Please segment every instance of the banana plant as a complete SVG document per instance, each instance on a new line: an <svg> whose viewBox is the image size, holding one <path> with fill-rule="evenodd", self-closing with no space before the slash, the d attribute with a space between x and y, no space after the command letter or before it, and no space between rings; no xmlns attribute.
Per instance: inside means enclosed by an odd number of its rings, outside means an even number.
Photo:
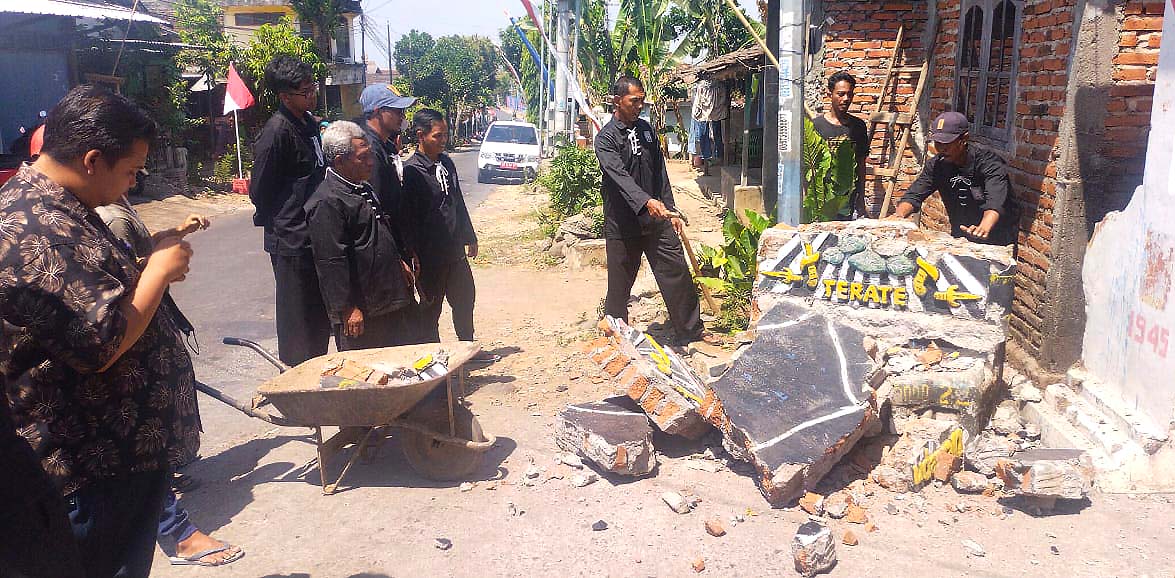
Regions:
<svg viewBox="0 0 1175 578"><path fill-rule="evenodd" d="M841 210L847 206L856 185L856 158L852 141L846 139L842 141L833 149L826 140L817 133L811 120L804 116L804 136L802 153L804 190L803 201L803 219L805 223L833 220Z"/></svg>

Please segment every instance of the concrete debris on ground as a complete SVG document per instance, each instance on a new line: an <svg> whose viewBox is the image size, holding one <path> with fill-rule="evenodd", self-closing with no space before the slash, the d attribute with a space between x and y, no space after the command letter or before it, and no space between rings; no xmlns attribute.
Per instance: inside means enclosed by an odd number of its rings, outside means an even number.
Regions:
<svg viewBox="0 0 1175 578"><path fill-rule="evenodd" d="M829 517L835 519L840 519L845 517L848 509L852 502L852 498L847 492L839 491L831 494L823 500L824 513Z"/></svg>
<svg viewBox="0 0 1175 578"><path fill-rule="evenodd" d="M586 474L575 474L570 480L571 485L578 488L587 486L599 480L599 476L593 472L590 472Z"/></svg>
<svg viewBox="0 0 1175 578"><path fill-rule="evenodd" d="M678 492L668 491L661 494L661 499L675 512L679 514L686 514L690 512L692 508L688 502Z"/></svg>
<svg viewBox="0 0 1175 578"><path fill-rule="evenodd" d="M849 546L855 546L859 544L859 541L855 534L850 530L846 530L843 535L842 543Z"/></svg>
<svg viewBox="0 0 1175 578"><path fill-rule="evenodd" d="M704 559L699 557L693 560L691 567L695 573L701 573L706 569L706 565Z"/></svg>
<svg viewBox="0 0 1175 578"><path fill-rule="evenodd" d="M967 553L968 554L975 557L984 557L987 553L980 544L970 539L964 539L961 543Z"/></svg>
<svg viewBox="0 0 1175 578"><path fill-rule="evenodd" d="M1067 449L1037 449L1018 453L1010 458L998 460L994 470L1004 483L1007 489L1023 496L1051 499L1081 499L1087 496L1092 484L1093 466L1089 454L1081 450Z"/></svg>
<svg viewBox="0 0 1175 578"><path fill-rule="evenodd" d="M757 338L722 377L711 384L701 410L724 435L724 446L733 455L754 465L760 490L769 503L779 508L797 499L814 486L844 456L863 435L872 410L871 393L862 393L861 388L876 369L862 348L862 335L826 316L811 313L792 303L781 303L761 320ZM785 326L764 331L764 323L777 319ZM789 363L779 363L782 354Z"/></svg>
<svg viewBox="0 0 1175 578"><path fill-rule="evenodd" d="M710 431L710 426L697 410L705 394L705 387L687 363L669 348L661 344L649 335L630 327L623 320L607 317L599 325L606 335L588 344L589 355L616 383L619 390L635 401L661 431L694 440L699 439Z"/></svg>
<svg viewBox="0 0 1175 578"><path fill-rule="evenodd" d="M986 476L995 476L995 467L998 460L1010 458L1019 448L1017 444L1005 437L996 435L990 432L983 432L966 445L964 456L966 466Z"/></svg>
<svg viewBox="0 0 1175 578"><path fill-rule="evenodd" d="M963 455L963 431L955 422L944 420L917 418L906 421L899 426L903 433L883 460L880 467L874 470L873 477L883 487L899 493L917 489L934 479L937 463L946 462L955 465L954 457ZM953 469L947 469L942 480L947 481Z"/></svg>
<svg viewBox="0 0 1175 578"><path fill-rule="evenodd" d="M603 531L609 528L608 523L603 520L598 520L592 524L591 529L594 531Z"/></svg>
<svg viewBox="0 0 1175 578"><path fill-rule="evenodd" d="M817 522L810 521L800 525L792 541L792 551L796 571L806 577L810 577L833 568L837 560L834 541L830 529L826 526Z"/></svg>
<svg viewBox="0 0 1175 578"><path fill-rule="evenodd" d="M707 520L704 524L705 529L710 536L719 537L723 536L727 533L721 522L717 520Z"/></svg>
<svg viewBox="0 0 1175 578"><path fill-rule="evenodd" d="M452 540L445 538L436 538L434 541L434 546L438 549L445 551L451 549L452 545Z"/></svg>
<svg viewBox="0 0 1175 578"><path fill-rule="evenodd" d="M954 490L961 493L974 494L978 494L984 492L990 485L988 478L977 472L965 471L961 471L955 473L951 478L951 483Z"/></svg>
<svg viewBox="0 0 1175 578"><path fill-rule="evenodd" d="M809 492L799 499L799 507L808 513L817 516L824 514L824 497L818 494Z"/></svg>
<svg viewBox="0 0 1175 578"><path fill-rule="evenodd" d="M652 428L646 415L635 408L629 398L617 398L570 405L555 418L555 442L563 450L584 457L604 470L622 475L637 476L649 474L658 463L652 441ZM561 462L574 464L574 460L565 460Z"/></svg>

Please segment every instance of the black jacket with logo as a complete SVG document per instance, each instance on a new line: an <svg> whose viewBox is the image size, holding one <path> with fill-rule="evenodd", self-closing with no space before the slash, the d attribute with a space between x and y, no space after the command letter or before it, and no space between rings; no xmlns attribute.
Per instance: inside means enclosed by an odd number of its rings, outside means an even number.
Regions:
<svg viewBox="0 0 1175 578"><path fill-rule="evenodd" d="M448 155L442 152L435 163L421 152L417 152L404 163L404 201L407 217L413 226L412 237L416 244L415 249L423 267L458 262L466 258L465 245L477 244L477 238L461 190L456 167ZM444 168L445 179L444 186L437 178L438 166Z"/></svg>
<svg viewBox="0 0 1175 578"><path fill-rule="evenodd" d="M602 170L602 191L605 222L605 237L611 239L632 238L659 232L661 227L668 226L668 221L655 219L649 215L646 205L651 198L661 200L670 211L676 209L666 164L651 125L639 118L632 127L625 127L615 116L595 137L595 151Z"/></svg>
<svg viewBox="0 0 1175 578"><path fill-rule="evenodd" d="M1001 216L985 241L967 237L974 241L997 245L1007 245L1016 241L1019 217L1018 205L1010 195L1010 184L1004 159L992 152L968 143L966 161L961 168L940 155L936 155L928 161L917 178L909 187L899 202L911 203L917 211L929 196L938 191L946 208L953 237L966 237L961 227L979 225L986 210L993 210L999 212Z"/></svg>
<svg viewBox="0 0 1175 578"><path fill-rule="evenodd" d="M367 316L376 316L394 311L415 302L401 263L402 254L394 238L389 217L382 210L369 184L351 184L331 169L305 206L310 239L321 292L332 323L342 323L350 307L357 307Z"/></svg>
<svg viewBox="0 0 1175 578"><path fill-rule="evenodd" d="M266 123L254 144L254 161L249 192L250 198L255 207L254 224L264 228L264 249L270 254L296 256L310 249L304 205L323 178L325 169L317 124L308 112L300 122L284 105Z"/></svg>
<svg viewBox="0 0 1175 578"><path fill-rule="evenodd" d="M375 160L370 184L384 211L392 217L393 230L397 243L406 258L416 254L413 232L407 213L407 208L403 195L402 177L397 162L399 152L393 140L384 140L367 124L365 119L356 119L355 122L363 129L369 140Z"/></svg>

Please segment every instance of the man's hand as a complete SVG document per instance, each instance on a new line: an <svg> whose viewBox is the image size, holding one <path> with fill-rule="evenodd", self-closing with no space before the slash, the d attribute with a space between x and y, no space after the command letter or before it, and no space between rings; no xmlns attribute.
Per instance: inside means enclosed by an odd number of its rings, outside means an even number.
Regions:
<svg viewBox="0 0 1175 578"><path fill-rule="evenodd" d="M892 214L884 217L883 220L902 220L911 216L914 212L914 207L911 203L905 202L899 202Z"/></svg>
<svg viewBox="0 0 1175 578"><path fill-rule="evenodd" d="M999 211L990 210L986 210L980 224L969 226L961 226L960 229L967 235L972 238L980 240L987 240L991 230L999 220L1000 216Z"/></svg>
<svg viewBox="0 0 1175 578"><path fill-rule="evenodd" d="M651 199L647 202L646 207L650 216L656 219L669 219L670 217L669 211L664 204L664 203L656 199Z"/></svg>
<svg viewBox="0 0 1175 578"><path fill-rule="evenodd" d="M199 230L206 229L210 226L210 221L207 216L196 214L190 214L181 225L176 228L176 233L182 237Z"/></svg>
<svg viewBox="0 0 1175 578"><path fill-rule="evenodd" d="M346 336L353 337L358 337L362 335L364 331L364 318L361 310L356 307L352 307L348 313L344 325L344 332Z"/></svg>
<svg viewBox="0 0 1175 578"><path fill-rule="evenodd" d="M684 221L678 217L674 217L670 219L671 225L677 234L679 238L684 238L683 232L685 225Z"/></svg>
<svg viewBox="0 0 1175 578"><path fill-rule="evenodd" d="M184 280L189 269L190 260L193 253L190 244L178 237L167 237L156 246L154 251L148 259L144 272L149 269L158 272L167 283L179 282Z"/></svg>
<svg viewBox="0 0 1175 578"><path fill-rule="evenodd" d="M472 259L477 257L479 253L479 248L477 243L474 243L467 246L467 256Z"/></svg>

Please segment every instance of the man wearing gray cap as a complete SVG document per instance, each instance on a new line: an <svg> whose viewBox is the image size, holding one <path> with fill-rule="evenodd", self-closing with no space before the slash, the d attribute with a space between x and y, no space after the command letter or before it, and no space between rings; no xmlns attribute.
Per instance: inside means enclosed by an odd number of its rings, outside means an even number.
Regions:
<svg viewBox="0 0 1175 578"><path fill-rule="evenodd" d="M909 187L896 207L894 217L905 218L921 208L923 202L935 191L939 192L948 215L953 236L966 238L977 243L1007 245L1016 241L1019 212L1016 202L1010 195L1010 184L1004 159L989 151L968 145L968 132L970 123L962 113L945 111L932 122L930 136L938 153L925 164L919 176Z"/></svg>

